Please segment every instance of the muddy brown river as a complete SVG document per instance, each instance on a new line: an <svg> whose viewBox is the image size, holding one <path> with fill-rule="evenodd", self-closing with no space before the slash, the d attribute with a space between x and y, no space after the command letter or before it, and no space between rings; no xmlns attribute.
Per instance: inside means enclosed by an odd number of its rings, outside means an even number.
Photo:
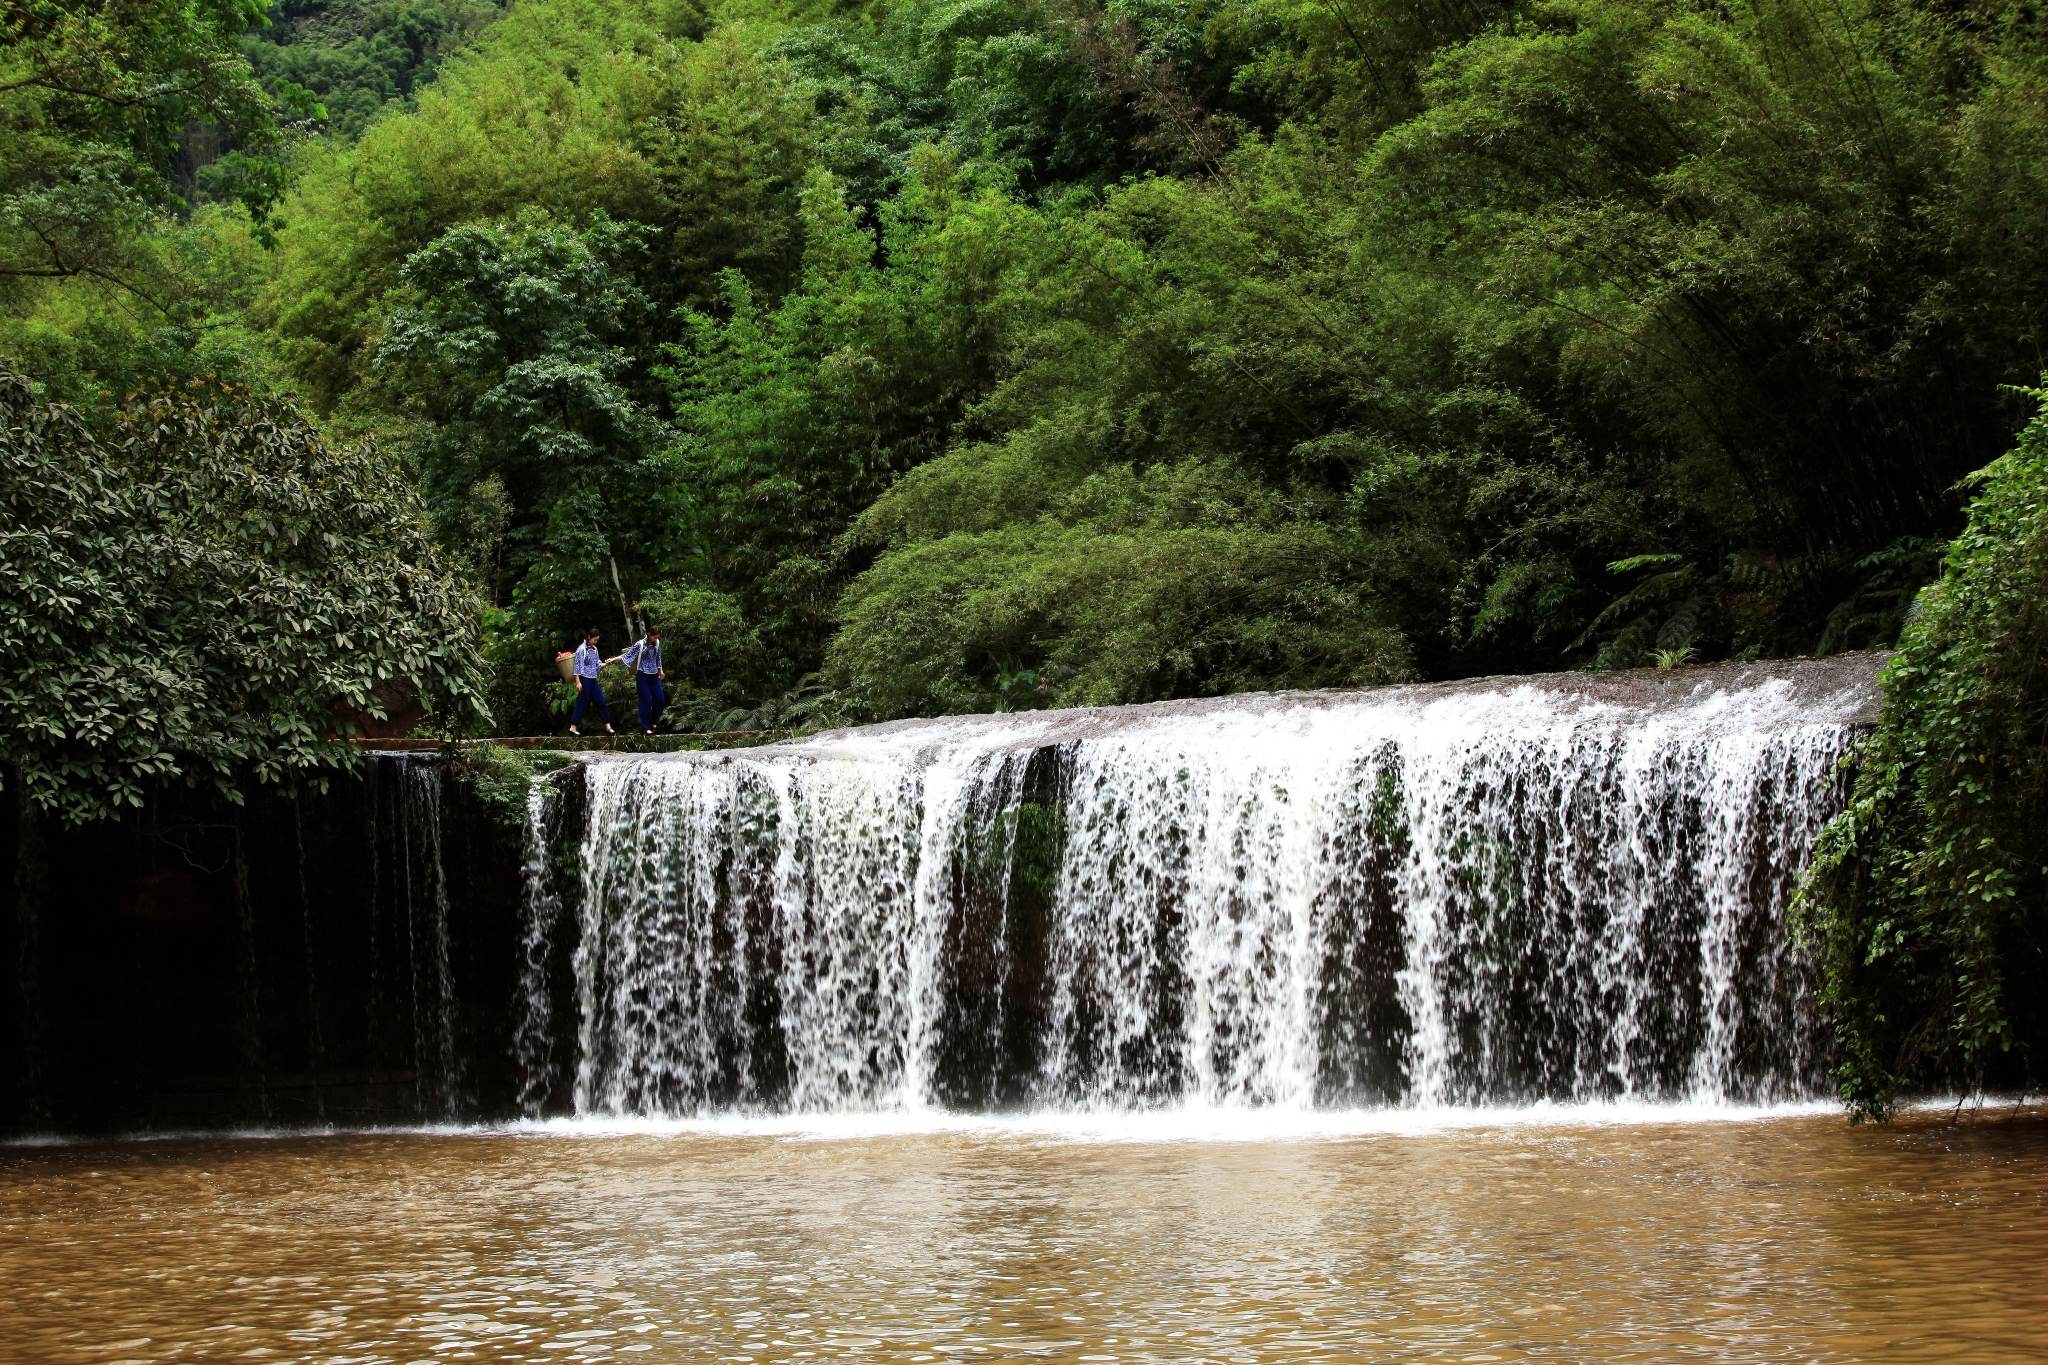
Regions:
<svg viewBox="0 0 2048 1365"><path fill-rule="evenodd" d="M1833 1113L1686 1122L1598 1115L1245 1125L1188 1118L927 1125L881 1121L688 1128L206 1138L0 1148L0 1360L46 1365L125 1362L1420 1361L2011 1361L2048 1359L2048 1111L1914 1114L1887 1129L1853 1128Z"/></svg>

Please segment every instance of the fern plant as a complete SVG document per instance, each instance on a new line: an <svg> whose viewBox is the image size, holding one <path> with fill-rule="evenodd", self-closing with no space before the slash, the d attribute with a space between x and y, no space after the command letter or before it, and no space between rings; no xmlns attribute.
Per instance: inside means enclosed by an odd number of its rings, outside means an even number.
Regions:
<svg viewBox="0 0 2048 1365"><path fill-rule="evenodd" d="M1607 566L1610 573L1621 576L1644 575L1598 613L1571 647L1575 652L1598 640L1593 662L1597 668L1626 667L1649 654L1667 652L1692 657L1710 602L1707 580L1693 561L1678 553L1652 553L1615 560Z"/></svg>
<svg viewBox="0 0 2048 1365"><path fill-rule="evenodd" d="M850 718L842 694L829 686L819 673L805 675L791 690L762 700L751 706L729 708L716 716L710 728L717 731L809 731L829 728L848 723Z"/></svg>

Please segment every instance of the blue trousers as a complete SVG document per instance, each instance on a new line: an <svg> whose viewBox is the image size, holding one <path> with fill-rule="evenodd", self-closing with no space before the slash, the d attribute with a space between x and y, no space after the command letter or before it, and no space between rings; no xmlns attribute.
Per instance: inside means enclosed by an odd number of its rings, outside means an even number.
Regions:
<svg viewBox="0 0 2048 1365"><path fill-rule="evenodd" d="M597 680L589 677L578 677L579 694L572 710L569 724L573 728L580 725L588 709L594 707L602 720L608 727L612 723L605 697Z"/></svg>
<svg viewBox="0 0 2048 1365"><path fill-rule="evenodd" d="M668 703L668 696L664 685L658 674L646 672L636 672L638 696L638 711L640 727L643 731L651 731L658 722Z"/></svg>

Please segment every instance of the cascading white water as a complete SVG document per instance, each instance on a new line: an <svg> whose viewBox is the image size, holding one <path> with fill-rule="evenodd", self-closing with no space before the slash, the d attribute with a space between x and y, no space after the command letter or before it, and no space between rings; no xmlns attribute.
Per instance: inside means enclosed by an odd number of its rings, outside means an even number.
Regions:
<svg viewBox="0 0 2048 1365"><path fill-rule="evenodd" d="M553 999L548 979L551 951L564 905L551 863L555 831L560 815L560 793L548 775L535 775L529 783L525 827L525 854L522 869L525 900L519 968L521 992L526 1003L514 1047L519 1064L519 1106L528 1117L539 1116L553 1087L554 1063Z"/></svg>
<svg viewBox="0 0 2048 1365"><path fill-rule="evenodd" d="M990 756L968 744L919 760L792 752L592 764L576 969L580 1023L576 1104L581 1112L695 1109L729 1098L758 1102L776 1094L803 1110L929 1101L943 996L951 977L944 934L956 893L945 872L949 850L993 816L968 809L991 781ZM775 1054L775 1076L756 1074L764 1041Z"/></svg>
<svg viewBox="0 0 2048 1365"><path fill-rule="evenodd" d="M589 763L576 955L576 1108L583 1113L688 1113L728 1107L828 1110L887 1107L1452 1104L1607 1098L1759 1100L1809 1093L1820 1064L1804 963L1784 924L1789 893L1839 795L1838 762L1874 698L1874 662L1862 658L1645 675L1590 675L902 723L736 753L605 759Z"/></svg>
<svg viewBox="0 0 2048 1365"><path fill-rule="evenodd" d="M400 792L401 846L405 860L404 876L406 955L410 971L416 1097L422 1112L457 1118L463 1111L462 1079L463 1061L458 1048L458 1000L453 973L449 891L441 828L442 774L437 764L400 760Z"/></svg>

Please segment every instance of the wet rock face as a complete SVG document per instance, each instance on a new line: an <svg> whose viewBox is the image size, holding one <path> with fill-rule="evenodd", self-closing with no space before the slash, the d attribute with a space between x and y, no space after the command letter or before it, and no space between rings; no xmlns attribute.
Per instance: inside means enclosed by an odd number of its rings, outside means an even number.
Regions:
<svg viewBox="0 0 2048 1365"><path fill-rule="evenodd" d="M1817 832L1840 803L1839 759L1876 704L1874 656L1646 673L1574 675L896 723L731 754L591 760L574 908L573 1008L548 1007L564 1083L539 1087L583 1112L684 1113L737 1106L818 1110L900 1105L1449 1104L1624 1096L1748 1100L1812 1093L1823 1061L1804 961L1785 930L1784 908ZM564 985L544 976L529 988L558 1003Z"/></svg>
<svg viewBox="0 0 2048 1365"><path fill-rule="evenodd" d="M0 879L14 893L0 932L0 1134L446 1121L516 1112L516 1059L507 1044L532 1003L515 978L522 843L431 755L368 756L360 781L334 780L325 791L262 789L234 807L192 792L170 794L130 820L75 830L38 826L27 873ZM580 781L563 790L562 807L580 814Z"/></svg>

